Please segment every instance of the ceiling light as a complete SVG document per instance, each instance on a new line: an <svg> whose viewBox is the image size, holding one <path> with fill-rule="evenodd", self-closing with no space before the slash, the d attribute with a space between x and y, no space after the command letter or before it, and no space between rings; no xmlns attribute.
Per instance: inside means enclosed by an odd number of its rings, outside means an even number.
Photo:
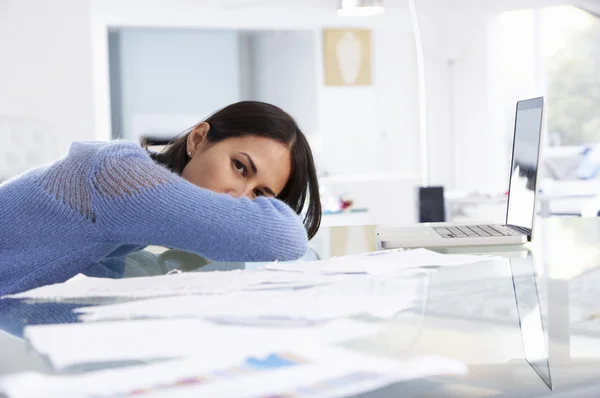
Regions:
<svg viewBox="0 0 600 398"><path fill-rule="evenodd" d="M356 17L377 15L382 14L385 10L383 6L383 0L340 0L340 5L338 9L338 15L343 16L351 16Z"/></svg>

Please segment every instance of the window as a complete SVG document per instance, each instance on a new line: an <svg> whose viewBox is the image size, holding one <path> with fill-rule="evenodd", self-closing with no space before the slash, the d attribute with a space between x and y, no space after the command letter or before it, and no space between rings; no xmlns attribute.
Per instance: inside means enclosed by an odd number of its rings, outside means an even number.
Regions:
<svg viewBox="0 0 600 398"><path fill-rule="evenodd" d="M544 94L546 98L546 146L582 146L600 142L600 17L575 6L564 5L506 12L499 15L492 28L491 56L492 74L495 83L497 100L502 103L503 130L512 138L512 125L514 118L514 105L517 100Z"/></svg>
<svg viewBox="0 0 600 398"><path fill-rule="evenodd" d="M547 103L547 129L549 146L576 146L600 142L600 19L584 10L573 6L559 6L541 9L542 66L545 74Z"/></svg>

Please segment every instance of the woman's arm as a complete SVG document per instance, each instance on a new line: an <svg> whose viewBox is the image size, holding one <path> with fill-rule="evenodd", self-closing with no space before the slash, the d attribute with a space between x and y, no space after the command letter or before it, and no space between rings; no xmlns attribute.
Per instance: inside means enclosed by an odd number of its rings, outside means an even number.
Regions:
<svg viewBox="0 0 600 398"><path fill-rule="evenodd" d="M236 199L226 194L219 194L197 187L157 164L136 144L122 142L107 146L98 152L90 176L90 183L95 221L106 237L117 243L149 245L160 245L192 252L216 261L259 261L290 260L300 258L307 249L307 235L300 219L289 206L278 200L262 197L252 200L245 198Z"/></svg>

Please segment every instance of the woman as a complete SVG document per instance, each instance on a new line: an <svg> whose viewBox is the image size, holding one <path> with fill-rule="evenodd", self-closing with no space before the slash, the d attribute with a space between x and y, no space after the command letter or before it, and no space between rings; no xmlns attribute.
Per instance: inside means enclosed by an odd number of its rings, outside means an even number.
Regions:
<svg viewBox="0 0 600 398"><path fill-rule="evenodd" d="M51 165L30 171L0 185L0 295L18 292L47 284L65 281L78 273L107 277L105 265L152 244L192 252L215 261L265 261L298 259L306 252L307 238L313 238L320 224L321 210L315 167L307 140L291 117L275 106L257 102L240 102L222 109L175 141L162 154L150 154L136 144L125 142L77 142L72 144L66 157ZM309 202L303 225L299 217L308 198Z"/></svg>

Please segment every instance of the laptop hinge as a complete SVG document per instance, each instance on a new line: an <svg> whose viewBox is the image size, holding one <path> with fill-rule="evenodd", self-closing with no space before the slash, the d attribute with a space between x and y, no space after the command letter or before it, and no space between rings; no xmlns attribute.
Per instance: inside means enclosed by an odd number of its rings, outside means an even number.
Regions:
<svg viewBox="0 0 600 398"><path fill-rule="evenodd" d="M509 224L506 226L519 232L528 235L526 236L531 236L532 231L531 230L531 229L514 225Z"/></svg>

